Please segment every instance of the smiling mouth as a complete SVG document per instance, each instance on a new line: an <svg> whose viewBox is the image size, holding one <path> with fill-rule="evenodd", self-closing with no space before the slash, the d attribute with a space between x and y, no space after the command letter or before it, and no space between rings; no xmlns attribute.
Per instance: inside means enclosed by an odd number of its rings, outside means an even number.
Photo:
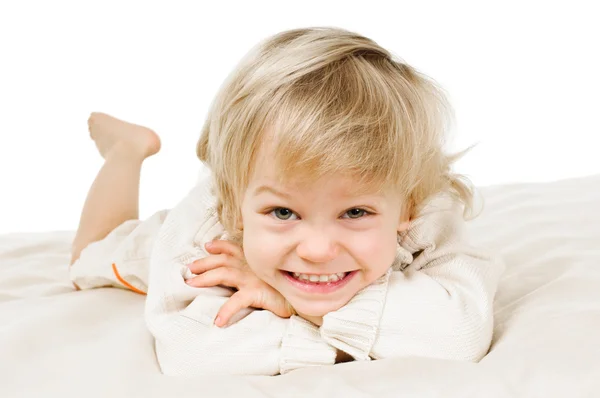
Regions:
<svg viewBox="0 0 600 398"><path fill-rule="evenodd" d="M294 272L284 271L291 277L299 281L306 283L312 283L316 284L323 283L332 283L340 281L347 277L350 272L342 272L331 274L307 274Z"/></svg>
<svg viewBox="0 0 600 398"><path fill-rule="evenodd" d="M327 294L335 292L342 288L349 283L358 272L358 270L348 272L320 275L322 274L308 274L296 273L282 270L280 271L287 281L294 287L305 293L314 294Z"/></svg>

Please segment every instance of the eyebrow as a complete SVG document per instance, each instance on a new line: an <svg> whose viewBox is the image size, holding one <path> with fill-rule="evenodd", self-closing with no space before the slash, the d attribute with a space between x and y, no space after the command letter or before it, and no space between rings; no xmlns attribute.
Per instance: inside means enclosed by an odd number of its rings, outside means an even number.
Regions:
<svg viewBox="0 0 600 398"><path fill-rule="evenodd" d="M272 187L267 185L262 185L257 188L256 188L254 192L254 196L257 196L262 193L270 193L275 195L278 196L286 198L291 198L291 195L284 192L279 191Z"/></svg>
<svg viewBox="0 0 600 398"><path fill-rule="evenodd" d="M267 185L261 185L254 190L254 196L257 196L263 193L269 193L289 200L292 199L292 195L288 193L278 190L271 186ZM376 206L380 206L380 201L381 200L377 199L373 201L375 202ZM353 198L354 196L352 193L347 195L343 195L347 198ZM358 195L359 197L370 196L372 195Z"/></svg>

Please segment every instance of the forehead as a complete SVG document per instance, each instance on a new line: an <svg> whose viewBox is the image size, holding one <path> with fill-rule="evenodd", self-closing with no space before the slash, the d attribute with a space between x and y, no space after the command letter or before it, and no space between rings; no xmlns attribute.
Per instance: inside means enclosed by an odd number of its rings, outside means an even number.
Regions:
<svg viewBox="0 0 600 398"><path fill-rule="evenodd" d="M277 166L273 157L261 157L256 163L248 188L255 194L262 192L267 192L292 195L297 193L306 194L312 192L326 192L330 195L342 198L362 196L384 196L388 191L381 188L380 184L361 181L361 177L350 173L333 173L318 177L314 176L310 170L302 170L282 172Z"/></svg>
<svg viewBox="0 0 600 398"><path fill-rule="evenodd" d="M286 151L281 146L277 147L278 141L272 131L266 130L259 145L252 165L246 187L256 189L262 186L270 187L282 191L302 191L327 188L328 193L346 197L373 195L381 196L396 192L396 188L386 181L370 178L371 176L353 172L346 169L340 170L339 166L336 170L330 170L324 174L310 166L318 166L319 162L307 162L301 166L297 164L288 164L282 159L289 159L276 151Z"/></svg>

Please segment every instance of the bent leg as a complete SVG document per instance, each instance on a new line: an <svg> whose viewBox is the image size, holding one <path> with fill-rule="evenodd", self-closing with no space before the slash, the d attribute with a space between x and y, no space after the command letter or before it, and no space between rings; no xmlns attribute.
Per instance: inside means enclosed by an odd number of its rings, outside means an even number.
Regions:
<svg viewBox="0 0 600 398"><path fill-rule="evenodd" d="M88 122L90 129L90 133L105 161L89 190L83 208L78 229L72 245L71 256L71 265L79 258L81 251L91 243L102 239L112 230L127 220L139 218L139 191L141 167L144 160L158 152L160 148L160 138L151 130L141 126L131 124L101 113L92 113Z"/></svg>

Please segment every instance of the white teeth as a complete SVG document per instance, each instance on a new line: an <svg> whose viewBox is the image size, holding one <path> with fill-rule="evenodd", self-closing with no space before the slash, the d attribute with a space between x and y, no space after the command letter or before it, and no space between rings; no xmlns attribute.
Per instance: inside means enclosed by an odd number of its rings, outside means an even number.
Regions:
<svg viewBox="0 0 600 398"><path fill-rule="evenodd" d="M312 274L305 274L294 272L292 274L294 278L304 281L309 281L313 283L327 283L336 282L344 278L348 273L344 272L333 274L320 275Z"/></svg>

